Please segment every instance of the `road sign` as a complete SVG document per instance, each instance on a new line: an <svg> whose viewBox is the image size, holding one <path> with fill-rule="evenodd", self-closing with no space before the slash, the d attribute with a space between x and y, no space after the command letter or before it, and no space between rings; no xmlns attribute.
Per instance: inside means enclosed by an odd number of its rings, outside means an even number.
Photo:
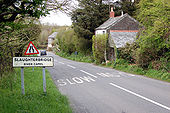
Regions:
<svg viewBox="0 0 170 113"><path fill-rule="evenodd" d="M53 57L49 56L43 56L41 57L13 57L13 67L34 67L32 66L39 67L52 67L54 65L54 61Z"/></svg>
<svg viewBox="0 0 170 113"><path fill-rule="evenodd" d="M39 52L36 48L32 42L31 40L24 54L27 55L39 54Z"/></svg>

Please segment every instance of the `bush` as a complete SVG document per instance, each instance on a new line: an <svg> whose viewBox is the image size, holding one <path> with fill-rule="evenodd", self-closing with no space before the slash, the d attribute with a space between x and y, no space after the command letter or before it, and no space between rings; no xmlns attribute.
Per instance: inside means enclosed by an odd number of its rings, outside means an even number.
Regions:
<svg viewBox="0 0 170 113"><path fill-rule="evenodd" d="M38 38L41 31L40 26L37 24L34 23L38 22L34 19L30 18L26 18L23 20L19 20L15 22L4 22L0 23L0 73L1 77L3 72L4 73L6 71L10 72L8 71L12 70L12 57L17 56L23 56L25 50L26 50L25 46L26 47L30 41L33 41L37 39Z"/></svg>
<svg viewBox="0 0 170 113"><path fill-rule="evenodd" d="M127 60L123 59L117 59L116 62L117 65L128 65L129 64Z"/></svg>
<svg viewBox="0 0 170 113"><path fill-rule="evenodd" d="M76 50L74 43L75 38L78 38L74 35L74 31L71 29L64 31L58 33L56 38L57 38L58 41L57 42L58 46L59 44L59 49L62 51L70 54Z"/></svg>
<svg viewBox="0 0 170 113"><path fill-rule="evenodd" d="M137 41L138 45L139 43L139 48L137 49L136 56L136 63L140 66L146 68L148 67L151 61L156 61L161 60L159 59L163 57L165 58L169 58L170 53L169 50L170 46L169 41L170 40L169 35L170 30L169 27L170 26L169 21L170 15L168 14L169 10L169 2L164 0L151 0L153 1L145 0L141 0L139 4L138 15L137 17L141 24L142 23L143 24L143 28L141 30L139 39Z"/></svg>
<svg viewBox="0 0 170 113"><path fill-rule="evenodd" d="M75 38L75 42L73 43L75 43L76 51L81 53L86 54L84 55L90 54L91 50L92 41L87 39L81 38Z"/></svg>
<svg viewBox="0 0 170 113"><path fill-rule="evenodd" d="M60 48L55 50L59 50L66 53L69 53L70 55L76 51L81 53L88 54L90 50L91 46L91 41L83 38L77 37L73 29L69 28L71 29L64 30L66 31L61 31L58 33L56 38L54 42L55 44L53 45L59 45L55 47L57 47Z"/></svg>
<svg viewBox="0 0 170 113"><path fill-rule="evenodd" d="M97 64L99 63L99 64L105 61L106 49L106 42L107 44L108 35L106 34L102 35L93 36L92 41L93 39L92 51L93 49L93 55L94 59Z"/></svg>
<svg viewBox="0 0 170 113"><path fill-rule="evenodd" d="M127 60L129 63L135 63L135 53L137 46L138 45L134 42L133 44L129 44L127 43L125 47L121 48L118 49L119 55L118 53L119 58Z"/></svg>

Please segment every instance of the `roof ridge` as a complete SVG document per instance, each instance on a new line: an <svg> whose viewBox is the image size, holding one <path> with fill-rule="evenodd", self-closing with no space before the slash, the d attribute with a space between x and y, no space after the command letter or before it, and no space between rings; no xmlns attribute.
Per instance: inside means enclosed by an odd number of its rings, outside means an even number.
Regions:
<svg viewBox="0 0 170 113"><path fill-rule="evenodd" d="M128 16L130 18L136 22L139 23L139 22L132 17L127 13L126 13L123 15L115 17L111 17L98 27L97 26L96 30L101 30L99 29L103 30L101 29L106 29L106 30L110 28L112 26L113 26L119 22L123 19Z"/></svg>

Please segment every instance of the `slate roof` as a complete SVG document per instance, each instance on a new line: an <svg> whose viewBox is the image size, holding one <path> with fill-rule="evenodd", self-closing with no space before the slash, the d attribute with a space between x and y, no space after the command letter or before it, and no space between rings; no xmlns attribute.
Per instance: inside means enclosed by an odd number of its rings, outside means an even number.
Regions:
<svg viewBox="0 0 170 113"><path fill-rule="evenodd" d="M113 26L118 22L124 18L128 16L134 20L136 23L137 21L131 17L126 13L127 14L125 14L122 16L116 17L112 17L110 18L101 25L100 26L95 29L97 30L106 30Z"/></svg>
<svg viewBox="0 0 170 113"><path fill-rule="evenodd" d="M57 37L58 32L53 32L48 38L48 39L53 38L51 39L55 39L56 35Z"/></svg>

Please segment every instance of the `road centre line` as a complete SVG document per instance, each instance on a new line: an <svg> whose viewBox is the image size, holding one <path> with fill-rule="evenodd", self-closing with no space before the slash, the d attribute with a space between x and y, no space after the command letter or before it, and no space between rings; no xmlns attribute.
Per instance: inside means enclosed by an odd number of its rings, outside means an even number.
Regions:
<svg viewBox="0 0 170 113"><path fill-rule="evenodd" d="M97 76L91 74L83 70L79 70L82 72L91 76L95 78L97 78Z"/></svg>
<svg viewBox="0 0 170 113"><path fill-rule="evenodd" d="M122 87L112 83L108 83L111 85L116 87L129 93L143 99L157 105L170 111L170 107L168 107L155 101L145 97L141 95L131 91Z"/></svg>
<svg viewBox="0 0 170 113"><path fill-rule="evenodd" d="M72 68L74 69L77 68L71 65L67 65L67 66Z"/></svg>

